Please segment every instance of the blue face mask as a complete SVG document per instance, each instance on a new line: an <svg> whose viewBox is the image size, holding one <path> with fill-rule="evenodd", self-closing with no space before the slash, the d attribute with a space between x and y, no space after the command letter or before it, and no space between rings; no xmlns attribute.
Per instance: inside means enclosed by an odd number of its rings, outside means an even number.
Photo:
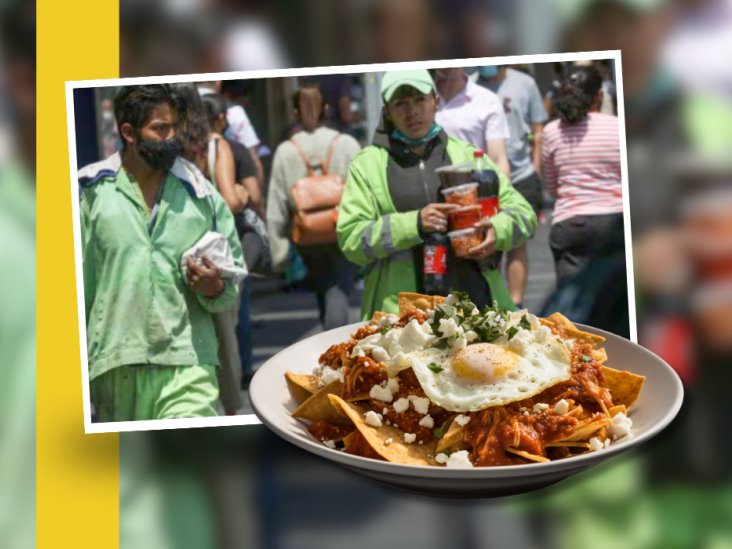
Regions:
<svg viewBox="0 0 732 549"><path fill-rule="evenodd" d="M426 144L439 134L442 130L441 126L434 122L433 123L429 131L421 138L410 138L400 131L395 129L390 133L390 137L403 143L411 147L418 147Z"/></svg>
<svg viewBox="0 0 732 549"><path fill-rule="evenodd" d="M483 66L478 68L478 71L481 77L486 79L494 77L498 75L500 68L499 66L494 66L488 65L490 66Z"/></svg>

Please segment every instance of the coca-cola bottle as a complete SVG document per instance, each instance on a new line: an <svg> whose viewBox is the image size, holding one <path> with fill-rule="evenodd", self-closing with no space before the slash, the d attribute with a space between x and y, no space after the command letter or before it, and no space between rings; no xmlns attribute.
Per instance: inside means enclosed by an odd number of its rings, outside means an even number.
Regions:
<svg viewBox="0 0 732 549"><path fill-rule="evenodd" d="M478 195L483 217L490 217L498 213L499 209L499 181L497 173L493 170L489 168L485 159L484 152L480 150L474 151L474 163L473 178L478 184Z"/></svg>
<svg viewBox="0 0 732 549"><path fill-rule="evenodd" d="M446 296L448 292L447 271L447 260L448 238L443 232L433 232L427 234L424 240L423 247L423 261L422 284L421 292L428 295L437 295Z"/></svg>

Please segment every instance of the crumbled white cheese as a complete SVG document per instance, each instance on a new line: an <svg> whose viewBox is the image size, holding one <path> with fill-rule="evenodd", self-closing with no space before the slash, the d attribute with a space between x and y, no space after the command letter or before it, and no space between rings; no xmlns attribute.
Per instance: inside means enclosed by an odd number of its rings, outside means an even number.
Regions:
<svg viewBox="0 0 732 549"><path fill-rule="evenodd" d="M382 411L382 414L385 415L387 414L388 410L385 406Z"/></svg>
<svg viewBox="0 0 732 549"><path fill-rule="evenodd" d="M459 415L455 417L455 421L458 425L463 426L467 425L470 421L470 417L462 414L459 414Z"/></svg>
<svg viewBox="0 0 732 549"><path fill-rule="evenodd" d="M569 404L565 399L561 399L561 400L557 402L553 410L555 414L559 415L563 415L567 413L569 410Z"/></svg>
<svg viewBox="0 0 732 549"><path fill-rule="evenodd" d="M519 330L510 340L508 343L508 348L512 351L520 355L524 355L528 350L533 338L532 333L527 330Z"/></svg>
<svg viewBox="0 0 732 549"><path fill-rule="evenodd" d="M430 401L429 398L425 397L420 398L416 396L413 401L413 406L416 411L421 414L424 415L428 413Z"/></svg>
<svg viewBox="0 0 732 549"><path fill-rule="evenodd" d="M444 453L441 452L436 455L435 458L436 461L441 464L446 464L448 460L448 456Z"/></svg>
<svg viewBox="0 0 732 549"><path fill-rule="evenodd" d="M425 322L420 325L423 332L428 335L433 335L432 327L431 326L428 322Z"/></svg>
<svg viewBox="0 0 732 549"><path fill-rule="evenodd" d="M535 412L541 412L547 410L549 407L549 405L545 403L536 403L533 408L534 413Z"/></svg>
<svg viewBox="0 0 732 549"><path fill-rule="evenodd" d="M373 427L377 427L377 428L382 426L382 422L383 416L372 411L368 411L364 414L365 418L365 423Z"/></svg>
<svg viewBox="0 0 732 549"><path fill-rule="evenodd" d="M344 377L342 369L335 370L327 366L322 369L322 374L321 378L324 384L327 385L332 382L336 380L343 382Z"/></svg>
<svg viewBox="0 0 732 549"><path fill-rule="evenodd" d="M427 414L419 421L419 425L423 427L425 427L431 429L434 427L434 421L432 417L428 414Z"/></svg>
<svg viewBox="0 0 732 549"><path fill-rule="evenodd" d="M439 321L440 323L439 330L443 336L447 338L451 337L456 334L458 330L458 326L453 318L446 319L444 318Z"/></svg>
<svg viewBox="0 0 732 549"><path fill-rule="evenodd" d="M534 332L533 331L534 336L534 340L539 343L542 343L548 340L552 335L550 328L542 325Z"/></svg>
<svg viewBox="0 0 732 549"><path fill-rule="evenodd" d="M524 412L528 411L528 408L524 407L520 407L519 410L519 411L523 413Z"/></svg>
<svg viewBox="0 0 732 549"><path fill-rule="evenodd" d="M608 429L614 440L628 436L631 434L632 424L632 420L623 413L619 412L612 418L611 423Z"/></svg>
<svg viewBox="0 0 732 549"><path fill-rule="evenodd" d="M450 468L472 468L473 466L469 459L469 455L467 450L460 450L460 451L452 453L449 457L447 461L446 466Z"/></svg>
<svg viewBox="0 0 732 549"><path fill-rule="evenodd" d="M467 346L467 339L464 337L456 337L455 339L451 341L451 348L454 349L461 349Z"/></svg>
<svg viewBox="0 0 732 549"><path fill-rule="evenodd" d="M598 438L597 437L593 437L589 440L589 444L592 451L597 451L604 448L603 442Z"/></svg>
<svg viewBox="0 0 732 549"><path fill-rule="evenodd" d="M379 362L386 362L391 358L388 352L383 347L379 346L375 346L371 352L373 359Z"/></svg>
<svg viewBox="0 0 732 549"><path fill-rule="evenodd" d="M389 437L384 441L384 445L387 446L389 445L393 442L393 438Z"/></svg>
<svg viewBox="0 0 732 549"><path fill-rule="evenodd" d="M477 307L474 307L469 315L474 316L479 314L479 311Z"/></svg>
<svg viewBox="0 0 732 549"><path fill-rule="evenodd" d="M365 357L366 355L364 349L358 349L356 356L361 357Z"/></svg>
<svg viewBox="0 0 732 549"><path fill-rule="evenodd" d="M404 441L407 443L413 443L416 439L416 434L412 433L405 433L404 436Z"/></svg>
<svg viewBox="0 0 732 549"><path fill-rule="evenodd" d="M469 330L465 332L465 337L468 343L472 342L478 339L478 335L475 331L471 330Z"/></svg>
<svg viewBox="0 0 732 549"><path fill-rule="evenodd" d="M313 367L312 375L319 377L321 376L322 372L322 366L318 366L314 368Z"/></svg>
<svg viewBox="0 0 732 549"><path fill-rule="evenodd" d="M395 412L400 413L401 413L407 410L409 406L409 399L405 398L402 397L395 401L393 405Z"/></svg>
<svg viewBox="0 0 732 549"><path fill-rule="evenodd" d="M400 350L406 352L410 352L423 349L435 340L435 336L425 332L417 319L413 318L401 332L399 339ZM387 338L390 333L396 330L392 330L387 333ZM387 347L391 355L395 354Z"/></svg>
<svg viewBox="0 0 732 549"><path fill-rule="evenodd" d="M384 327L391 326L397 323L399 319L397 315L391 314L387 314L380 318L378 323L379 327Z"/></svg>
<svg viewBox="0 0 732 549"><path fill-rule="evenodd" d="M324 440L323 443L325 446L331 449L335 449L336 447L335 442L332 440Z"/></svg>
<svg viewBox="0 0 732 549"><path fill-rule="evenodd" d="M394 377L388 379L386 384L386 388L393 393L395 393L399 391L399 385L398 380Z"/></svg>
<svg viewBox="0 0 732 549"><path fill-rule="evenodd" d="M369 395L372 399L380 400L386 402L391 402L393 398L393 395L391 391L388 387L383 387L379 385L374 385L371 389Z"/></svg>
<svg viewBox="0 0 732 549"><path fill-rule="evenodd" d="M543 327L540 322L538 317L532 314L527 312L526 316L531 326L532 331L533 330L538 330L542 327ZM546 329L550 332L548 328Z"/></svg>
<svg viewBox="0 0 732 549"><path fill-rule="evenodd" d="M458 303L459 299L455 295L451 294L449 294L444 301L445 305L452 306Z"/></svg>

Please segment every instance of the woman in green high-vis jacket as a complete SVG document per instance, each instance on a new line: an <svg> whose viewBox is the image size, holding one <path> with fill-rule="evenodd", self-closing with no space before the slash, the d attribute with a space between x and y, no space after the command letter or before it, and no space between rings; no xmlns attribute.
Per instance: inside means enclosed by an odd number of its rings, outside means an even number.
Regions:
<svg viewBox="0 0 732 549"><path fill-rule="evenodd" d="M348 259L367 268L361 318L369 318L375 311L398 312L397 296L400 291L413 292L418 291L422 265L422 242L427 233L446 230L449 205L437 203L439 181L434 169L442 166L473 161L474 147L449 136L434 122L438 99L432 78L426 70L387 72L382 80L381 93L385 105L380 126L371 145L362 150L351 163L338 215L337 232L339 245ZM500 173L499 197L501 212L480 222L487 229L483 243L471 250L470 258L462 259L450 255L448 259L448 280L450 289L466 291L479 307L497 301L501 307L515 309L501 275L489 259L495 250L506 251L521 245L536 229L536 217L532 208L512 186L507 177L488 161L491 168Z"/></svg>

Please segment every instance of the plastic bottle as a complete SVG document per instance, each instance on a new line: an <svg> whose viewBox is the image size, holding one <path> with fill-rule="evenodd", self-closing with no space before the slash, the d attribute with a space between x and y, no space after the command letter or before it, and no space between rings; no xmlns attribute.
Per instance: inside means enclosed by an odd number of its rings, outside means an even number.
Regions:
<svg viewBox="0 0 732 549"><path fill-rule="evenodd" d="M499 181L497 173L488 167L483 152L479 150L474 152L474 165L473 178L478 184L478 195L482 210L482 217L490 217L498 213L499 209Z"/></svg>
<svg viewBox="0 0 732 549"><path fill-rule="evenodd" d="M448 294L447 268L448 238L443 232L433 232L427 234L424 240L423 247L422 293L429 295L440 295L444 296Z"/></svg>

